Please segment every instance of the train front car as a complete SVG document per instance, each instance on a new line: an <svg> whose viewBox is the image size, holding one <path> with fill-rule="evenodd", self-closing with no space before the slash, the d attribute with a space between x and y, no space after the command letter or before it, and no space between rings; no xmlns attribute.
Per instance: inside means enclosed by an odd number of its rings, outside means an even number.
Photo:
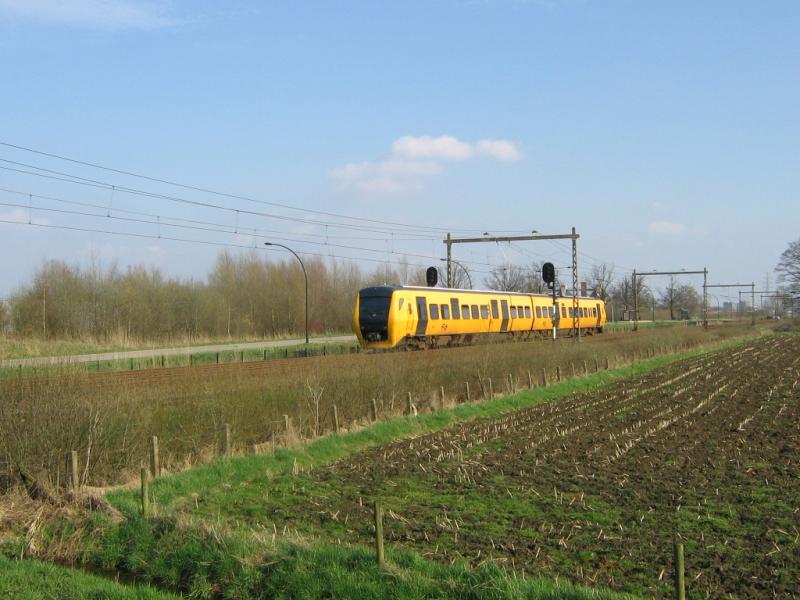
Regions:
<svg viewBox="0 0 800 600"><path fill-rule="evenodd" d="M392 298L397 288L392 286L378 286L361 289L356 298L353 317L353 328L360 344L365 348L386 349L394 347L398 341L394 339L391 312Z"/></svg>

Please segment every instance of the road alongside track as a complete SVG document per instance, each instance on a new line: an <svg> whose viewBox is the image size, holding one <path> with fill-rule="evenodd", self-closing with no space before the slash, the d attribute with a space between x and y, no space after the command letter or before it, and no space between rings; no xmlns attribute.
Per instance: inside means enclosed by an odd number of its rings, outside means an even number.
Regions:
<svg viewBox="0 0 800 600"><path fill-rule="evenodd" d="M21 359L9 359L0 361L0 368L30 367L61 364L148 358L160 356L170 356L232 351L293 347L304 345L305 339L291 339L283 340L209 345L112 352L76 355L41 357ZM341 344L355 342L357 338L353 335L313 338L309 341L313 344Z"/></svg>

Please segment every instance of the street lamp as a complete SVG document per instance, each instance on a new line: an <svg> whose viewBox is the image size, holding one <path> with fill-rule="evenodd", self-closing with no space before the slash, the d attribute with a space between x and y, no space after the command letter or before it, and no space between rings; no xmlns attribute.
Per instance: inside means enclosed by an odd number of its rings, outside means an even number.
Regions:
<svg viewBox="0 0 800 600"><path fill-rule="evenodd" d="M264 242L264 246L277 246L285 249L292 253L296 257L300 264L304 275L305 283L305 343L309 344L308 315L308 280L306 270L302 261L296 252L290 248L280 243Z"/></svg>
<svg viewBox="0 0 800 600"><path fill-rule="evenodd" d="M464 266L464 265L454 259L451 258L450 260L461 268L467 277L469 282L470 289L473 289L473 286L469 272ZM440 258L440 261L446 262L447 260L448 259L442 258Z"/></svg>

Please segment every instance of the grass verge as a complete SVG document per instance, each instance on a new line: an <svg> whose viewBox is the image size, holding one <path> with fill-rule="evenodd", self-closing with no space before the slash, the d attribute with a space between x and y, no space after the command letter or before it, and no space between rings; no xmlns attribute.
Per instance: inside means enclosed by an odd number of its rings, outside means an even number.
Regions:
<svg viewBox="0 0 800 600"><path fill-rule="evenodd" d="M119 600L177 600L178 596L146 586L126 586L102 577L39 561L23 560L12 560L0 555L0 598L19 600L96 600L104 599Z"/></svg>

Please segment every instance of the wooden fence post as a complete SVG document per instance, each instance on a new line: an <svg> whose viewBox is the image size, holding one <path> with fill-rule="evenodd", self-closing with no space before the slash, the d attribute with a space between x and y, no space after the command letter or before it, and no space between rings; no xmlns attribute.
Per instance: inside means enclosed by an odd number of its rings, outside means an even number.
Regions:
<svg viewBox="0 0 800 600"><path fill-rule="evenodd" d="M67 454L67 461L68 473L71 489L76 492L80 489L80 483L78 471L78 452L73 450Z"/></svg>
<svg viewBox="0 0 800 600"><path fill-rule="evenodd" d="M225 458L231 458L231 429L228 423L224 424L223 439L223 449Z"/></svg>
<svg viewBox="0 0 800 600"><path fill-rule="evenodd" d="M576 373L575 366L573 362L570 362L570 379L574 379L576 377Z"/></svg>
<svg viewBox="0 0 800 600"><path fill-rule="evenodd" d="M375 537L376 557L379 567L383 566L385 561L384 550L383 527L383 511L382 507L378 501L374 501Z"/></svg>
<svg viewBox="0 0 800 600"><path fill-rule="evenodd" d="M674 545L675 579L675 596L676 600L686 600L685 590L684 555L684 545L676 541Z"/></svg>
<svg viewBox="0 0 800 600"><path fill-rule="evenodd" d="M528 388L531 389L535 386L534 385L531 371L529 370L527 370L528 382Z"/></svg>
<svg viewBox="0 0 800 600"><path fill-rule="evenodd" d="M156 478L160 476L159 451L158 440L158 436L152 436L150 442L150 472L153 478Z"/></svg>
<svg viewBox="0 0 800 600"><path fill-rule="evenodd" d="M465 399L466 403L471 401L470 390L469 381L465 382Z"/></svg>
<svg viewBox="0 0 800 600"><path fill-rule="evenodd" d="M588 369L588 365L586 360L584 360L583 363L583 375L587 375L589 374Z"/></svg>
<svg viewBox="0 0 800 600"><path fill-rule="evenodd" d="M595 356L594 363L594 371L595 373L599 372L600 368L598 359Z"/></svg>
<svg viewBox="0 0 800 600"><path fill-rule="evenodd" d="M378 420L378 412L376 399L373 398L371 401L371 413L372 421L375 422Z"/></svg>
<svg viewBox="0 0 800 600"><path fill-rule="evenodd" d="M444 405L445 397L445 393L444 386L440 386L440 401L442 405L443 407Z"/></svg>
<svg viewBox="0 0 800 600"><path fill-rule="evenodd" d="M493 399L494 397L494 392L493 388L492 379L487 377L488 381L488 399Z"/></svg>
<svg viewBox="0 0 800 600"><path fill-rule="evenodd" d="M340 429L338 413L338 410L335 404L332 407L334 430L335 433L339 433Z"/></svg>
<svg viewBox="0 0 800 600"><path fill-rule="evenodd" d="M290 420L289 415L285 414L283 415L284 423L284 431L288 434L290 430Z"/></svg>
<svg viewBox="0 0 800 600"><path fill-rule="evenodd" d="M545 368L542 368L541 373L541 385L542 387L546 387L548 385L547 372Z"/></svg>
<svg viewBox="0 0 800 600"><path fill-rule="evenodd" d="M610 369L610 360L609 356L606 356L605 359L605 369L608 370Z"/></svg>
<svg viewBox="0 0 800 600"><path fill-rule="evenodd" d="M556 368L556 382L561 382L561 374L560 365L557 365Z"/></svg>
<svg viewBox="0 0 800 600"><path fill-rule="evenodd" d="M220 353L218 352L216 352L216 364L219 364L220 362Z"/></svg>
<svg viewBox="0 0 800 600"><path fill-rule="evenodd" d="M413 414L413 409L412 394L410 391L407 393L406 414L409 415L409 416Z"/></svg>
<svg viewBox="0 0 800 600"><path fill-rule="evenodd" d="M149 476L147 468L143 467L141 470L141 502L142 516L147 518L150 514L149 489Z"/></svg>

